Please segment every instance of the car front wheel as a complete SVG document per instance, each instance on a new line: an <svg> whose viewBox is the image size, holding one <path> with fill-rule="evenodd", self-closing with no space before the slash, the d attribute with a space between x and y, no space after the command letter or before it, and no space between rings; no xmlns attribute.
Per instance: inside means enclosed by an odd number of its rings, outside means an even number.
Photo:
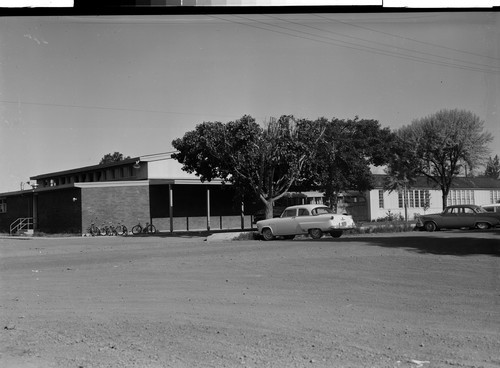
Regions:
<svg viewBox="0 0 500 368"><path fill-rule="evenodd" d="M274 236L272 232L271 229L267 228L265 229L263 229L262 234L263 239L267 241L271 240L275 237Z"/></svg>
<svg viewBox="0 0 500 368"><path fill-rule="evenodd" d="M437 227L435 223L433 222L426 222L424 225L426 231L431 232L435 231L436 229L437 231Z"/></svg>
<svg viewBox="0 0 500 368"><path fill-rule="evenodd" d="M323 232L319 229L312 229L308 231L310 235L313 239L319 239L323 236Z"/></svg>

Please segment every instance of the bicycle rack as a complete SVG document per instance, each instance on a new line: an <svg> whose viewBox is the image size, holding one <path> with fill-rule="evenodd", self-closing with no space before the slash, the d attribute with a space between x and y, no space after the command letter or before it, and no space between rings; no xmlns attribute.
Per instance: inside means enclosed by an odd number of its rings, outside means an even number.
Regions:
<svg viewBox="0 0 500 368"><path fill-rule="evenodd" d="M10 235L17 234L23 230L33 230L33 220L32 216L27 218L19 218L13 222L10 226Z"/></svg>

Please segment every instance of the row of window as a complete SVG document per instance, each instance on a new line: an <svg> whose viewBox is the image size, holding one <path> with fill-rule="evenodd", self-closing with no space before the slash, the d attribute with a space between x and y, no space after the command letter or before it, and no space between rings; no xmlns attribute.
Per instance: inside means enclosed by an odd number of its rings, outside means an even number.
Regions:
<svg viewBox="0 0 500 368"><path fill-rule="evenodd" d="M474 191L472 190L450 190L447 200L447 205L473 204L475 203L474 195Z"/></svg>
<svg viewBox="0 0 500 368"><path fill-rule="evenodd" d="M63 176L45 180L42 184L43 187L69 184L81 182L96 182L126 178L134 177L135 173L132 165L126 167L121 167L115 168L99 171L86 173L82 173L70 176Z"/></svg>
<svg viewBox="0 0 500 368"><path fill-rule="evenodd" d="M406 203L407 207L414 208L428 208L430 205L430 195L429 190L406 190ZM398 204L399 208L404 208L404 197L403 192L398 192Z"/></svg>
<svg viewBox="0 0 500 368"><path fill-rule="evenodd" d="M500 203L500 190L491 190L490 193L490 203Z"/></svg>
<svg viewBox="0 0 500 368"><path fill-rule="evenodd" d="M402 191L398 192L398 204L399 208L404 208L405 204L410 208L425 208L430 206L430 195L429 190L406 190L406 201L404 199L404 194ZM475 204L474 191L472 190L451 190L448 195L447 201L447 205L471 204ZM490 190L490 203L497 203L500 199L500 190ZM384 208L384 190L379 190L379 208Z"/></svg>
<svg viewBox="0 0 500 368"><path fill-rule="evenodd" d="M429 190L406 190L406 200L404 200L404 192L400 191L398 193L398 204L399 208L404 208L406 202L406 206L410 208L424 208L429 207L430 203L430 195ZM379 208L384 208L385 204L384 201L384 190L379 190Z"/></svg>

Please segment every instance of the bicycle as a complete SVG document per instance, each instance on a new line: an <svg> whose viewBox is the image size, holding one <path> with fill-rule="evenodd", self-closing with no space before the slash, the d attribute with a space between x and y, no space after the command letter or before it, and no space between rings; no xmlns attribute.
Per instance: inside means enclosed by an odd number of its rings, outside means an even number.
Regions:
<svg viewBox="0 0 500 368"><path fill-rule="evenodd" d="M100 228L95 225L93 221L89 227L88 226L87 233L88 233L92 236L97 236L101 234L101 232Z"/></svg>
<svg viewBox="0 0 500 368"><path fill-rule="evenodd" d="M110 232L110 226L108 225L102 224L100 228L100 234L101 236L112 235Z"/></svg>
<svg viewBox="0 0 500 368"><path fill-rule="evenodd" d="M110 221L109 225L105 225L101 226L100 231L100 235L115 236L124 236L128 235L128 230L125 226L120 223L118 226L113 225Z"/></svg>
<svg viewBox="0 0 500 368"><path fill-rule="evenodd" d="M143 233L156 233L157 231L154 225L147 222L146 221L146 225L143 227L140 223L132 227L132 234L137 235Z"/></svg>
<svg viewBox="0 0 500 368"><path fill-rule="evenodd" d="M116 226L112 226L112 229L113 235L127 236L128 234L128 230L126 226L120 223L115 227Z"/></svg>

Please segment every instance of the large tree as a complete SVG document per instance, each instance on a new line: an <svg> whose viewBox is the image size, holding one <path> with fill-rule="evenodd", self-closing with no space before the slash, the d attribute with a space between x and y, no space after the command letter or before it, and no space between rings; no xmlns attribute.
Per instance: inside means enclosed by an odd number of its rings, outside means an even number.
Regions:
<svg viewBox="0 0 500 368"><path fill-rule="evenodd" d="M493 158L489 157L488 161L486 164L486 168L484 174L484 176L489 177L496 179L500 178L500 161L498 155L494 155L496 156Z"/></svg>
<svg viewBox="0 0 500 368"><path fill-rule="evenodd" d="M405 215L405 221L408 221L408 203L407 192L414 184L419 173L418 168L415 164L416 159L414 150L408 149L407 144L407 138L408 130L400 130L394 135L394 139L391 146L391 151L389 155L389 162L385 170L386 176L384 184L384 188L390 192L395 191L401 192L403 195L403 204Z"/></svg>
<svg viewBox="0 0 500 368"><path fill-rule="evenodd" d="M245 115L240 119L226 123L216 122L205 122L196 126L194 130L186 133L183 138L176 139L171 143L178 152L171 156L178 160L183 166L183 170L198 175L202 181L210 181L217 178L233 184L242 192L252 191L262 202L266 209L266 218L272 217L274 202L286 194L292 185L301 177L304 164L313 158L315 152L313 148L322 135L321 125L313 121L305 120L296 120L291 116L283 116L276 120L271 120L262 128L251 116Z"/></svg>
<svg viewBox="0 0 500 368"><path fill-rule="evenodd" d="M352 119L333 119L329 121L323 118L320 122L325 131L315 148L316 152L316 160L307 163L309 180L302 184L324 191L326 198L332 208L336 211L339 194L347 190L356 190L361 191L370 189L373 185L373 176L369 166L380 166L387 163L391 145L393 140L393 133L387 128L381 128L379 122L375 120L360 119L356 117Z"/></svg>
<svg viewBox="0 0 500 368"><path fill-rule="evenodd" d="M413 175L419 174L425 176L441 189L442 195L443 209L447 203L447 198L454 178L467 168L472 170L483 163L489 152L488 145L492 140L491 134L484 131L484 123L478 116L471 112L457 109L451 110L444 109L432 115L419 119L414 120L410 125L399 128L398 134L408 151L407 156L412 158Z"/></svg>
<svg viewBox="0 0 500 368"><path fill-rule="evenodd" d="M121 153L119 152L115 152L113 153L109 153L104 155L101 159L99 163L99 165L107 164L110 163L117 162L121 161L125 159L130 159L130 156L124 157L125 156Z"/></svg>

